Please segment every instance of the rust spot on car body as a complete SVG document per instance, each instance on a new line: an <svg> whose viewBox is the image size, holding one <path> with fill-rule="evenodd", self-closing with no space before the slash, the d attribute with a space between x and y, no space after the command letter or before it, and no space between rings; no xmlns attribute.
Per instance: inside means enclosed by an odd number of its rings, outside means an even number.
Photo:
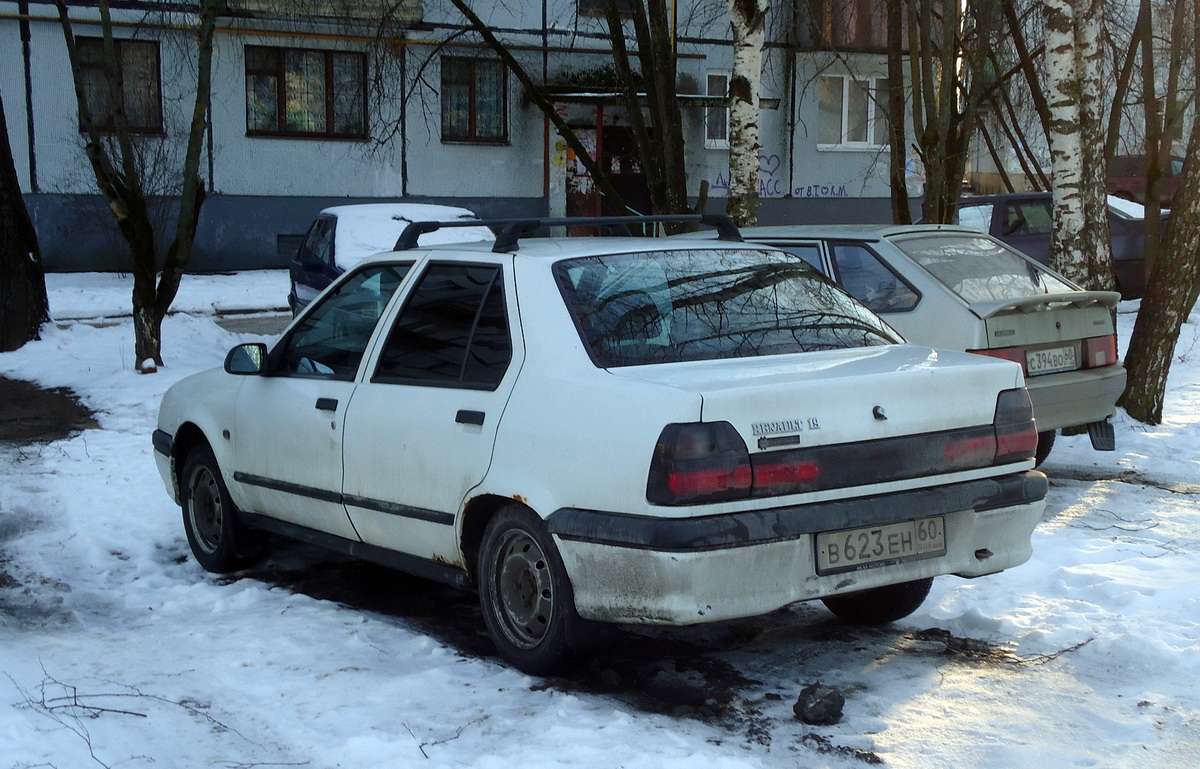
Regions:
<svg viewBox="0 0 1200 769"><path fill-rule="evenodd" d="M522 495L518 494L513 494L512 497L514 500L524 505L528 505L528 499Z"/></svg>

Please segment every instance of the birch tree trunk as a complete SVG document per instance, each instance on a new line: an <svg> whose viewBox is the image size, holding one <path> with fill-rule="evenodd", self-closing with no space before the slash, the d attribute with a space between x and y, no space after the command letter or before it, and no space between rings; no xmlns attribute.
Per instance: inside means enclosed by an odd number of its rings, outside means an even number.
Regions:
<svg viewBox="0 0 1200 769"><path fill-rule="evenodd" d="M727 212L740 227L757 225L759 201L758 173L761 142L759 132L762 61L765 38L765 18L769 5L767 0L729 0L733 46L733 63L729 89L730 105L730 186Z"/></svg>
<svg viewBox="0 0 1200 769"><path fill-rule="evenodd" d="M1050 114L1049 133L1053 174L1054 228L1051 249L1051 265L1070 280L1089 289L1111 289L1113 284L1104 179L1103 142L1100 95L1101 60L1099 14L1102 7L1100 0L1045 0L1047 99Z"/></svg>
<svg viewBox="0 0 1200 769"><path fill-rule="evenodd" d="M1107 161L1105 155L1107 117L1106 52L1102 44L1102 17L1105 5L1104 0L1076 0L1076 54L1082 96L1080 108L1083 179L1082 197L1084 208L1083 252L1088 260L1089 281L1080 285L1087 288L1109 290L1115 289L1107 198Z"/></svg>

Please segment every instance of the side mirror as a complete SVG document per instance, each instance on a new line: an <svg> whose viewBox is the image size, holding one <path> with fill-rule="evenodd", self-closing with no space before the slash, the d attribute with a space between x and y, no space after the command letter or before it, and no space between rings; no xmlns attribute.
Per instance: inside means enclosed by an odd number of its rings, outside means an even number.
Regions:
<svg viewBox="0 0 1200 769"><path fill-rule="evenodd" d="M227 373L237 375L255 375L264 373L267 359L267 346L262 343L246 343L238 346L229 351L224 362L224 369Z"/></svg>

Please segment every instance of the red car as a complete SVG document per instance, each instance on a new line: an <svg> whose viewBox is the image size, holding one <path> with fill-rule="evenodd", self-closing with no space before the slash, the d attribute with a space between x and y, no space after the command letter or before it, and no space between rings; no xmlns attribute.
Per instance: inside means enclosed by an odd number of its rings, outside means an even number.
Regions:
<svg viewBox="0 0 1200 769"><path fill-rule="evenodd" d="M1146 199L1146 187L1147 155L1126 155L1113 157L1109 167L1107 192L1111 195L1144 204ZM1179 157L1172 157L1160 182L1161 205L1168 208L1172 205L1182 172L1184 160Z"/></svg>

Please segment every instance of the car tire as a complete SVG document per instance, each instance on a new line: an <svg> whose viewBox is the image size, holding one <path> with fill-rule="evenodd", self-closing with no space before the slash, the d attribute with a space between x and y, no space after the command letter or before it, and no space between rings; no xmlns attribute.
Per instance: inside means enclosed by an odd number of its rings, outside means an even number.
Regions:
<svg viewBox="0 0 1200 769"><path fill-rule="evenodd" d="M237 509L230 496L211 448L205 444L192 449L186 456L180 476L180 497L184 528L194 557L205 570L216 573L228 573L248 566L261 555L265 548L267 536L265 532L248 529L239 525Z"/></svg>
<svg viewBox="0 0 1200 769"><path fill-rule="evenodd" d="M522 505L510 504L499 511L489 522L484 533L477 565L479 597L486 626L500 656L522 671L534 675L543 675L559 667L568 655L575 627L579 623L570 582L560 556L543 521Z"/></svg>
<svg viewBox="0 0 1200 769"><path fill-rule="evenodd" d="M1038 440L1035 452L1035 467L1039 466L1046 460L1052 449L1055 442L1056 435L1056 431L1050 431L1038 432Z"/></svg>
<svg viewBox="0 0 1200 769"><path fill-rule="evenodd" d="M921 579L822 599L825 606L842 620L856 624L871 625L886 624L908 616L918 609L928 595L933 583L933 577Z"/></svg>

